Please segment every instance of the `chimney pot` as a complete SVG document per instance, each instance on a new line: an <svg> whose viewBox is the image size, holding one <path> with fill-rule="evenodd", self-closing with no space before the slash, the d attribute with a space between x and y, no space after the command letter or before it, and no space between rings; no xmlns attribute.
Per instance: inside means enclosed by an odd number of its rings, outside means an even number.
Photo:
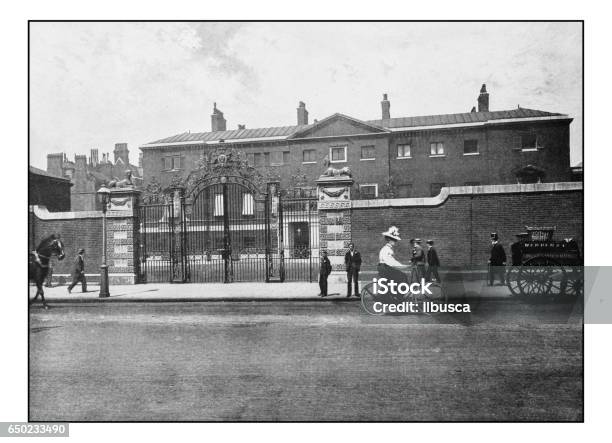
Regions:
<svg viewBox="0 0 612 443"><path fill-rule="evenodd" d="M300 101L297 110L297 125L308 125L308 112L306 108L306 106L304 102Z"/></svg>
<svg viewBox="0 0 612 443"><path fill-rule="evenodd" d="M242 130L246 129L246 126L243 124L238 124L238 130Z"/></svg>

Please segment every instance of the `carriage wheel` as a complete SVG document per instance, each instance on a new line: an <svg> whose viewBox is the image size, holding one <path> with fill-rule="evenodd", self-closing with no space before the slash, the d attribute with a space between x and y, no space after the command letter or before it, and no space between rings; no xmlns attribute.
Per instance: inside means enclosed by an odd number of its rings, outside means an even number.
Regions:
<svg viewBox="0 0 612 443"><path fill-rule="evenodd" d="M570 271L566 273L566 281L564 293L565 296L573 298L582 296L583 292L584 281L583 276L582 267L574 266L576 267L572 267Z"/></svg>
<svg viewBox="0 0 612 443"><path fill-rule="evenodd" d="M511 292L513 296L519 296L521 293L519 286L520 270L521 268L517 266L512 266L507 273L506 277L506 281L507 285Z"/></svg>
<svg viewBox="0 0 612 443"><path fill-rule="evenodd" d="M429 288L432 294L424 295L424 301L434 301L440 303L446 303L448 300L446 293L442 284L437 282L430 284Z"/></svg>
<svg viewBox="0 0 612 443"><path fill-rule="evenodd" d="M374 292L374 284L371 282L366 285L362 287L361 294L361 304L365 311L373 315L383 315L383 313L378 313L373 310L373 304L378 300L378 296Z"/></svg>
<svg viewBox="0 0 612 443"><path fill-rule="evenodd" d="M527 260L523 265L519 273L518 285L521 295L532 297L551 295L557 296L562 294L565 288L566 274L564 268L556 260L543 256L538 256Z"/></svg>

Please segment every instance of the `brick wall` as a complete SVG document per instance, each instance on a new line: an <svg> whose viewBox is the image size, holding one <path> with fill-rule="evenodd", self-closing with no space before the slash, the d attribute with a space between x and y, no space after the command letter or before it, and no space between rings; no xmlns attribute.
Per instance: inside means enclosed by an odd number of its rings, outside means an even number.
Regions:
<svg viewBox="0 0 612 443"><path fill-rule="evenodd" d="M352 238L363 257L365 266L372 267L378 263L378 252L383 244L383 237L379 234L391 225L395 225L399 228L403 241L399 242L396 251L399 260L406 263L410 260L409 238L421 238L424 242L428 239L434 239L443 267L486 266L489 252L491 232L498 232L508 255L510 245L514 240L514 234L524 230L525 225L554 225L558 227L553 237L557 240L572 236L577 240L582 250L583 242L583 192L581 186L557 186L567 190L536 191L540 189L550 189L557 185L569 185L563 183L557 184L493 186L468 188L458 188L461 193L453 193L453 189L442 191L450 196L439 198L440 204L430 205L429 199L404 199L411 204L399 206L352 207ZM496 188L501 192L489 193L490 188ZM511 192L514 188L524 190Z"/></svg>
<svg viewBox="0 0 612 443"><path fill-rule="evenodd" d="M60 262L57 258L53 259L54 274L61 274L70 273L74 258L81 247L86 250L85 257L86 273L99 273L102 256L102 217L100 216L43 220L30 210L29 221L28 250L30 251L36 248L43 239L54 233L60 234L66 254L66 258Z"/></svg>

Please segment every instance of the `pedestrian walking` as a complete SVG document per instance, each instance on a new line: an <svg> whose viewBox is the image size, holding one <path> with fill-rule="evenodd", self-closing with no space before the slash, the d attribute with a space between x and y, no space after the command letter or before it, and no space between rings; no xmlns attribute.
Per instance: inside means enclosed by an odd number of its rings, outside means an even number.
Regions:
<svg viewBox="0 0 612 443"><path fill-rule="evenodd" d="M496 277L499 277L501 285L505 285L505 274L506 256L505 251L501 243L500 244L498 234L495 232L491 234L491 246L489 263L490 267L489 278L489 284L493 287Z"/></svg>
<svg viewBox="0 0 612 443"><path fill-rule="evenodd" d="M320 263L319 279L320 295L322 297L326 297L328 294L328 284L327 280L332 270L332 266L329 259L327 255L327 251L322 251L322 255Z"/></svg>
<svg viewBox="0 0 612 443"><path fill-rule="evenodd" d="M441 283L441 279L438 272L438 268L440 264L439 258L435 247L434 246L434 240L427 240L427 264L426 279L429 283L434 277L437 283Z"/></svg>
<svg viewBox="0 0 612 443"><path fill-rule="evenodd" d="M75 258L73 267L72 272L72 282L67 289L70 294L72 290L80 281L82 289L82 292L87 292L87 287L85 275L85 271L84 258L85 251L82 247Z"/></svg>
<svg viewBox="0 0 612 443"><path fill-rule="evenodd" d="M347 274L347 293L346 298L351 297L352 293L353 285L354 287L354 295L358 297L359 295L359 274L360 268L362 261L361 257L360 252L355 249L355 245L351 242L349 245L349 249L345 255L345 266Z"/></svg>

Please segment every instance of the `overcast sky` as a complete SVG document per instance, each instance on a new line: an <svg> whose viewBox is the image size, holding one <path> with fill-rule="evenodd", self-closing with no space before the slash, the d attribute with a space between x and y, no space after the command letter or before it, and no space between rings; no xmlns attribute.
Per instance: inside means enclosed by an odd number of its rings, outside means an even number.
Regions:
<svg viewBox="0 0 612 443"><path fill-rule="evenodd" d="M480 85L486 82L492 111L522 107L569 114L575 120L571 125L571 164L582 161L582 55L581 24L575 23L229 23L34 23L30 24L31 164L45 169L47 152L88 153L94 146L102 152L112 152L115 142L129 142L131 162L136 163L140 144L187 131L210 131L210 116L214 101L224 113L230 130L243 123L250 128L296 124L296 108L300 100L306 103L311 122L339 112L364 120L380 118L380 102L383 93L389 93L392 117L467 112L475 105Z"/></svg>

